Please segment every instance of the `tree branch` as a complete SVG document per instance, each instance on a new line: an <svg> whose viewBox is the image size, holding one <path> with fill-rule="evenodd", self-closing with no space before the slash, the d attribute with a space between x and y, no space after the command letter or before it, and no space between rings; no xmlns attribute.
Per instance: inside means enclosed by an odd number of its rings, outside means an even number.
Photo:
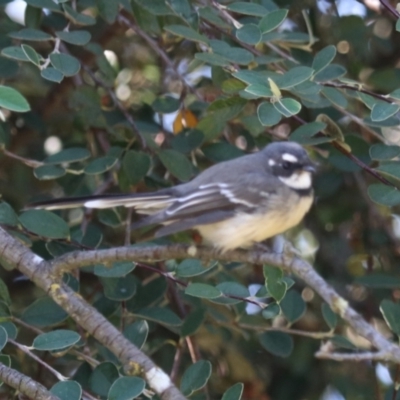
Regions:
<svg viewBox="0 0 400 400"><path fill-rule="evenodd" d="M95 308L91 306L78 294L62 282L61 277L53 273L51 264L42 259L11 236L0 227L0 242L2 246L0 252L0 258L11 264L41 288L58 304L67 312L72 319L116 355L123 365L127 375L141 375L147 382L152 390L156 392L162 400L182 400L186 399L173 384L168 375L154 364L150 359L128 340L101 314Z"/></svg>
<svg viewBox="0 0 400 400"><path fill-rule="evenodd" d="M312 267L309 263L301 259L284 254L268 253L260 251L246 251L238 250L222 253L210 248L174 244L169 246L122 247L104 250L89 251L83 252L78 251L67 254L56 259L51 263L53 272L57 274L77 268L100 263L107 264L117 261L152 261L166 259L195 257L206 261L213 260L236 262L242 262L254 264L266 264L281 268L298 276L318 293L330 306L334 312L338 314L360 335L368 340L379 351L388 355L388 359L396 363L400 363L400 347L391 342L364 320L361 315L351 308L346 300L339 295Z"/></svg>

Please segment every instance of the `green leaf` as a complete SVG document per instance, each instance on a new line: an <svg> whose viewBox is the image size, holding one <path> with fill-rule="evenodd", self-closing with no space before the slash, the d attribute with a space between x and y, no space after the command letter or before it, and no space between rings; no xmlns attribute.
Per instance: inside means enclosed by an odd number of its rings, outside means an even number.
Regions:
<svg viewBox="0 0 400 400"><path fill-rule="evenodd" d="M262 310L262 314L263 318L268 319L266 320L272 319L279 315L281 311L281 310L278 304L274 303L273 304L269 304L266 308Z"/></svg>
<svg viewBox="0 0 400 400"><path fill-rule="evenodd" d="M118 158L107 156L103 156L92 161L84 168L84 172L85 174L94 175L103 173L109 170L114 166L115 166L118 161Z"/></svg>
<svg viewBox="0 0 400 400"><path fill-rule="evenodd" d="M62 381L55 384L50 390L51 393L56 396L62 400L80 400L82 393L82 387L78 382L74 381Z"/></svg>
<svg viewBox="0 0 400 400"><path fill-rule="evenodd" d="M37 179L42 180L50 180L59 178L65 175L66 174L66 170L60 166L56 165L44 165L34 169L34 174Z"/></svg>
<svg viewBox="0 0 400 400"><path fill-rule="evenodd" d="M197 330L201 327L206 317L205 310L201 308L199 308L195 310L190 312L185 319L181 327L181 337L190 336L194 334L195 334Z"/></svg>
<svg viewBox="0 0 400 400"><path fill-rule="evenodd" d="M113 363L109 362L103 362L97 366L93 371L90 377L89 382L90 388L92 392L99 396L103 398L107 398L110 389L112 385L119 377L118 369Z"/></svg>
<svg viewBox="0 0 400 400"><path fill-rule="evenodd" d="M132 262L128 261L124 261L120 262L115 262L110 268L100 264L95 266L93 271L95 275L102 277L113 278L124 277L135 269L136 265Z"/></svg>
<svg viewBox="0 0 400 400"><path fill-rule="evenodd" d="M65 12L65 16L69 19L74 23L78 25L93 25L96 23L96 19L90 15L84 14L79 13L72 8L72 7L67 4L63 4L63 8Z"/></svg>
<svg viewBox="0 0 400 400"><path fill-rule="evenodd" d="M256 3L242 2L238 1L240 2L235 2L231 4L226 7L227 10L241 14L247 15L258 16L264 16L268 11L266 8Z"/></svg>
<svg viewBox="0 0 400 400"><path fill-rule="evenodd" d="M129 181L132 185L136 185L145 177L149 170L151 165L151 161L149 156L145 153L132 150L126 152L122 161L122 167Z"/></svg>
<svg viewBox="0 0 400 400"><path fill-rule="evenodd" d="M17 215L9 204L5 202L0 202L0 224L3 224L13 226L17 226L19 223Z"/></svg>
<svg viewBox="0 0 400 400"><path fill-rule="evenodd" d="M347 108L348 102L345 96L338 90L334 88L330 87L324 87L322 90L323 95L333 104L343 108Z"/></svg>
<svg viewBox="0 0 400 400"><path fill-rule="evenodd" d="M331 341L334 346L349 350L356 350L357 348L349 339L343 336L339 335L336 335L331 338Z"/></svg>
<svg viewBox="0 0 400 400"><path fill-rule="evenodd" d="M376 202L376 203L388 206L394 206L400 204L400 191L396 188L379 183L380 184L373 184L368 187L368 194L372 201Z"/></svg>
<svg viewBox="0 0 400 400"><path fill-rule="evenodd" d="M49 67L42 70L41 71L41 75L43 78L53 82L59 83L63 80L64 76L61 72L52 67Z"/></svg>
<svg viewBox="0 0 400 400"><path fill-rule="evenodd" d="M369 150L369 152L371 159L376 160L389 160L394 158L400 155L400 146L391 145L387 145L382 143L377 143L379 144L372 145Z"/></svg>
<svg viewBox="0 0 400 400"><path fill-rule="evenodd" d="M253 54L249 51L240 47L231 47L225 42L217 40L210 41L210 45L214 53L215 53L223 57L229 61L241 65L247 65L251 63L254 59Z"/></svg>
<svg viewBox="0 0 400 400"><path fill-rule="evenodd" d="M273 105L277 111L286 117L290 117L300 112L301 108L301 103L300 103L296 100L289 98L283 98L273 103Z"/></svg>
<svg viewBox="0 0 400 400"><path fill-rule="evenodd" d="M9 46L11 47L6 47L1 50L1 54L6 57L20 61L29 61L29 59L26 55L25 53L20 46Z"/></svg>
<svg viewBox="0 0 400 400"><path fill-rule="evenodd" d="M300 66L299 67L295 67L286 72L283 76L276 80L276 84L282 89L287 89L300 84L305 81L309 79L312 75L314 71L311 67Z"/></svg>
<svg viewBox="0 0 400 400"><path fill-rule="evenodd" d="M386 299L384 299L380 304L380 310L386 322L390 328L395 334L400 335L400 304L391 301Z"/></svg>
<svg viewBox="0 0 400 400"><path fill-rule="evenodd" d="M400 163L396 161L391 161L393 162L388 162L380 164L378 168L376 168L376 170L386 175L388 175L395 179L400 180Z"/></svg>
<svg viewBox="0 0 400 400"><path fill-rule="evenodd" d="M177 111L179 108L181 103L180 103L179 99L169 96L164 96L160 97L157 97L151 105L154 111L158 113L171 113Z"/></svg>
<svg viewBox="0 0 400 400"><path fill-rule="evenodd" d="M198 259L193 259L187 258L180 263L177 267L176 271L175 271L177 276L185 278L201 275L209 271L215 267L218 264L213 262L207 266L203 265L203 262Z"/></svg>
<svg viewBox="0 0 400 400"><path fill-rule="evenodd" d="M376 273L372 273L374 274L370 274L358 277L354 280L356 284L366 286L370 288L387 289L396 289L400 287L400 277L395 276L391 275L387 275Z"/></svg>
<svg viewBox="0 0 400 400"><path fill-rule="evenodd" d="M59 71L64 75L68 77L74 76L79 72L80 68L80 63L78 59L70 55L66 54L57 53L53 53L49 55L52 66Z"/></svg>
<svg viewBox="0 0 400 400"><path fill-rule="evenodd" d="M43 9L47 9L51 11L59 12L61 10L59 5L57 4L52 0L24 0L28 5L39 8Z"/></svg>
<svg viewBox="0 0 400 400"><path fill-rule="evenodd" d="M258 44L261 40L262 36L261 32L258 26L254 24L246 24L236 31L236 37L241 41L250 45L254 45Z"/></svg>
<svg viewBox="0 0 400 400"><path fill-rule="evenodd" d="M7 343L8 339L8 335L6 329L2 326L0 326L0 350L1 352Z"/></svg>
<svg viewBox="0 0 400 400"><path fill-rule="evenodd" d="M166 0L154 0L150 1L146 0L134 0L135 4L136 3L142 7L150 13L157 16L168 15L173 14L172 10L168 7L165 1Z"/></svg>
<svg viewBox="0 0 400 400"><path fill-rule="evenodd" d="M19 218L20 222L26 229L32 233L42 237L54 239L64 239L69 238L70 234L68 225L65 221L55 214L49 211L45 210L28 210L23 213Z"/></svg>
<svg viewBox="0 0 400 400"><path fill-rule="evenodd" d="M244 388L244 387L243 383L237 383L235 384L225 391L221 400L241 400Z"/></svg>
<svg viewBox="0 0 400 400"><path fill-rule="evenodd" d="M76 30L74 31L57 31L55 32L58 38L62 39L61 40L74 45L83 46L90 42L91 38L91 34L87 31L83 30Z"/></svg>
<svg viewBox="0 0 400 400"><path fill-rule="evenodd" d="M266 279L266 287L269 294L279 303L284 297L288 288L286 283L283 279L283 271L279 268L272 267L268 266L263 266L263 272Z"/></svg>
<svg viewBox="0 0 400 400"><path fill-rule="evenodd" d="M388 103L381 101L377 102L376 102L372 108L371 113L371 120L374 121L382 121L387 119L395 114L400 110L400 106L397 104Z"/></svg>
<svg viewBox="0 0 400 400"><path fill-rule="evenodd" d="M337 324L337 315L335 314L327 303L324 303L321 305L321 309L323 317L325 321L331 330L335 329L335 328Z"/></svg>
<svg viewBox="0 0 400 400"><path fill-rule="evenodd" d="M153 321L164 325L171 326L179 326L182 324L182 320L173 312L169 308L154 307L149 308L145 308L140 310L134 314L144 319Z"/></svg>
<svg viewBox="0 0 400 400"><path fill-rule="evenodd" d="M21 319L28 324L40 327L45 327L53 325L60 323L66 319L68 315L64 310L49 297L41 297L28 306L23 312Z"/></svg>
<svg viewBox="0 0 400 400"><path fill-rule="evenodd" d="M128 300L134 296L136 292L136 285L135 278L129 274L123 277L113 278L107 278L103 277L100 279L104 289L104 295L108 298L112 300L119 301L124 301Z"/></svg>
<svg viewBox="0 0 400 400"><path fill-rule="evenodd" d="M147 383L142 379L138 377L125 376L117 379L112 385L109 391L107 399L110 400L129 400L137 398L144 390Z"/></svg>
<svg viewBox="0 0 400 400"><path fill-rule="evenodd" d="M149 326L146 320L139 320L141 321L136 321L125 328L123 333L126 338L138 348L141 349L145 343L147 339L149 331Z"/></svg>
<svg viewBox="0 0 400 400"><path fill-rule="evenodd" d="M227 121L232 119L238 115L243 109L246 105L247 101L239 97L232 97L225 99L218 99L211 103L207 109L207 113L211 114L216 119L223 120Z"/></svg>
<svg viewBox="0 0 400 400"><path fill-rule="evenodd" d="M0 323L0 326L6 331L8 338L10 338L14 340L16 339L18 332L17 328L13 323L9 321L5 321L5 322Z"/></svg>
<svg viewBox="0 0 400 400"><path fill-rule="evenodd" d="M11 111L20 112L25 112L30 111L30 106L26 99L17 91L10 87L4 86L0 86L0 107L4 108Z"/></svg>
<svg viewBox="0 0 400 400"><path fill-rule="evenodd" d="M212 369L211 363L209 361L201 360L194 364L189 367L184 373L182 377L180 387L182 392L185 396L189 396L196 391L204 387L211 375Z"/></svg>
<svg viewBox="0 0 400 400"><path fill-rule="evenodd" d="M223 297L219 297L213 301L220 304L236 304L241 302L245 299L250 296L249 290L244 286L236 282L222 282L215 287L222 292ZM241 298L241 299L230 298L229 296L233 296Z"/></svg>
<svg viewBox="0 0 400 400"><path fill-rule="evenodd" d="M68 148L50 156L45 159L43 163L50 164L72 163L75 162L82 161L90 157L90 153L87 149L83 148Z"/></svg>
<svg viewBox="0 0 400 400"><path fill-rule="evenodd" d="M288 357L291 353L293 349L293 341L290 335L286 334L288 333L273 331L269 331L260 335L259 339L262 346L273 355L281 357Z"/></svg>
<svg viewBox="0 0 400 400"><path fill-rule="evenodd" d="M336 55L336 46L332 45L329 45L317 53L314 58L312 65L312 67L315 71L317 73L322 70L326 67L332 62Z"/></svg>
<svg viewBox="0 0 400 400"><path fill-rule="evenodd" d="M35 350L48 351L60 350L65 349L74 345L81 339L79 333L69 330L65 330L61 329L38 335L34 340L32 346Z"/></svg>
<svg viewBox="0 0 400 400"><path fill-rule="evenodd" d="M17 32L12 32L7 35L11 37L12 38L21 40L36 41L44 41L53 40L53 37L49 34L37 29L25 28Z"/></svg>
<svg viewBox="0 0 400 400"><path fill-rule="evenodd" d="M174 150L168 149L163 149L157 153L160 160L167 170L174 176L182 181L187 181L191 178L193 174L193 170L192 165L189 161L186 156Z"/></svg>
<svg viewBox="0 0 400 400"><path fill-rule="evenodd" d="M7 285L6 285L4 281L0 278L0 299L2 299L7 305L11 305L11 300Z"/></svg>
<svg viewBox="0 0 400 400"><path fill-rule="evenodd" d="M293 290L289 291L280 303L282 311L288 321L292 324L301 318L305 314L306 310L306 305L304 301L299 293Z"/></svg>
<svg viewBox="0 0 400 400"><path fill-rule="evenodd" d="M258 97L272 97L273 95L272 91L269 86L263 85L249 85L244 89L245 91Z"/></svg>
<svg viewBox="0 0 400 400"><path fill-rule="evenodd" d="M34 65L39 66L40 66L40 61L41 57L36 51L34 48L28 45L24 44L22 44L21 47L23 51L31 63L32 62Z"/></svg>
<svg viewBox="0 0 400 400"><path fill-rule="evenodd" d="M286 19L288 12L288 10L284 9L280 9L268 13L261 19L259 23L259 27L262 33L264 34L271 31L275 29Z"/></svg>
<svg viewBox="0 0 400 400"><path fill-rule="evenodd" d="M324 136L318 137L313 136L319 133L325 129L327 125L324 122L315 122L307 123L294 130L290 136L290 140L295 141L303 145L313 145L332 141L334 139L329 137Z"/></svg>
<svg viewBox="0 0 400 400"><path fill-rule="evenodd" d="M165 29L165 30L175 35L183 37L188 40L189 40L206 44L208 44L208 39L204 36L193 29L189 27L182 25L169 25L163 28Z"/></svg>
<svg viewBox="0 0 400 400"><path fill-rule="evenodd" d="M282 117L281 115L270 102L263 102L258 106L257 110L257 114L260 122L263 126L271 126L275 125L279 123Z"/></svg>
<svg viewBox="0 0 400 400"><path fill-rule="evenodd" d="M216 66L226 67L230 65L230 62L224 57L220 55L212 53L196 53L195 55L195 59L199 60L205 63Z"/></svg>
<svg viewBox="0 0 400 400"><path fill-rule="evenodd" d="M336 64L330 64L315 74L314 79L315 81L319 82L330 81L338 78L342 76L347 73L347 71L343 66Z"/></svg>
<svg viewBox="0 0 400 400"><path fill-rule="evenodd" d="M114 23L118 14L119 9L119 5L117 1L101 0L95 0L98 9L101 16L104 20L110 24Z"/></svg>
<svg viewBox="0 0 400 400"><path fill-rule="evenodd" d="M222 292L213 286L207 284L201 283L191 283L193 284L189 284L185 290L185 294L195 297L197 297L207 299L215 299L221 296L222 296Z"/></svg>

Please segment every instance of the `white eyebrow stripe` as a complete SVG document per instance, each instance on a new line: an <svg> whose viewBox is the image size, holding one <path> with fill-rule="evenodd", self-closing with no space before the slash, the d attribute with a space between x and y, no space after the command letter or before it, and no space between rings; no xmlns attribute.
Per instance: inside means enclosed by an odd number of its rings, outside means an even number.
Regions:
<svg viewBox="0 0 400 400"><path fill-rule="evenodd" d="M296 163L299 161L297 157L289 153L285 153L282 155L282 159L289 162Z"/></svg>
<svg viewBox="0 0 400 400"><path fill-rule="evenodd" d="M212 187L225 188L229 186L228 184L224 183L218 183L213 182L215 183L204 184L199 186L199 189L204 189Z"/></svg>

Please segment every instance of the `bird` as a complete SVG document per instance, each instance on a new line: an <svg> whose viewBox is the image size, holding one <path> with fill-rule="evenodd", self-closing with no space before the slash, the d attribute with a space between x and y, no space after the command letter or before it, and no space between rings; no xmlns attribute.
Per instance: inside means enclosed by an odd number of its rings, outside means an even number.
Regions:
<svg viewBox="0 0 400 400"><path fill-rule="evenodd" d="M140 220L132 224L132 229L153 225L160 225L154 237L161 237L192 229L197 230L205 242L221 252L241 248L249 248L258 243L282 233L299 224L312 205L314 196L312 182L316 168L303 147L294 141L271 142L261 150L232 160L221 162L206 169L189 182L147 193L111 194L56 199L31 204L26 208L54 210L81 207L96 209L102 209L122 206L133 209L139 214L146 215Z"/></svg>

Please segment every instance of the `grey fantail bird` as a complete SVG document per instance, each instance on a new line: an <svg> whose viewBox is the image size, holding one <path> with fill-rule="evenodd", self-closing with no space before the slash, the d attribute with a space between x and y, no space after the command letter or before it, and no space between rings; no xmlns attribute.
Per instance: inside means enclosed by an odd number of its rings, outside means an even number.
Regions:
<svg viewBox="0 0 400 400"><path fill-rule="evenodd" d="M100 209L121 206L134 208L136 213L148 215L131 226L135 229L144 226L156 224L164 225L156 232L156 238L190 229L197 229L206 241L222 251L249 246L281 233L298 224L311 207L313 200L312 175L315 169L306 152L299 144L292 142L277 142L268 145L261 151L215 165L205 170L190 182L149 193L117 194L58 199L31 204L28 208L44 209L51 210L77 207L81 206Z"/></svg>

